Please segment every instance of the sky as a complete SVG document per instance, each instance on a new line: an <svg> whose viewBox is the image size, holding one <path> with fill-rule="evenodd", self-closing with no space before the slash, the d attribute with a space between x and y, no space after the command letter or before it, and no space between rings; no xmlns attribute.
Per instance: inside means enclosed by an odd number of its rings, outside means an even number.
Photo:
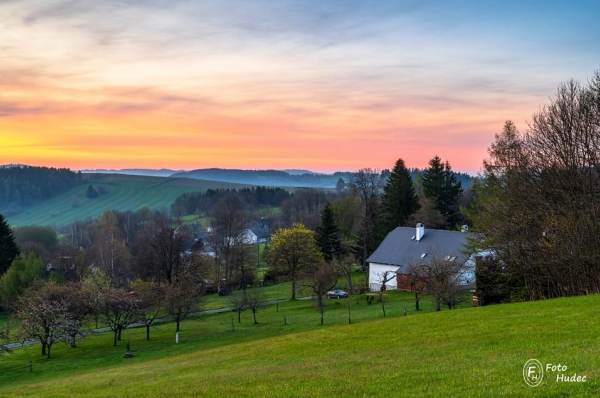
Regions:
<svg viewBox="0 0 600 398"><path fill-rule="evenodd" d="M388 1L236 0L203 1L179 0L0 0L0 165L13 163L78 169L105 168L147 168L192 169L213 167L252 169L305 169L323 172L392 168L399 157L410 167L424 167L436 154L458 171L477 173L488 149L507 119L525 131L532 114L549 101L559 84L572 78L584 82L600 67L600 1L469 1Z"/></svg>

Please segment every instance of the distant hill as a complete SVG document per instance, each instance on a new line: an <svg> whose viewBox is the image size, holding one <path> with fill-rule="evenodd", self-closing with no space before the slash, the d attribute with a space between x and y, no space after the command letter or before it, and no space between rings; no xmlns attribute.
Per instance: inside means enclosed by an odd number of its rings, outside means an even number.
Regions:
<svg viewBox="0 0 600 398"><path fill-rule="evenodd" d="M323 173L319 173L313 172L309 170L295 169L285 169L282 171L286 172L291 175L295 175L312 174L325 174Z"/></svg>
<svg viewBox="0 0 600 398"><path fill-rule="evenodd" d="M301 170L292 170L293 175L290 172L277 170L251 170L208 168L176 173L171 177L178 177L193 178L214 181L218 181L263 186L298 187L312 187L333 188L340 177L347 181L352 174L349 172L340 172L332 174L320 174L309 172L302 174L296 174Z"/></svg>
<svg viewBox="0 0 600 398"><path fill-rule="evenodd" d="M175 198L186 192L193 192L204 191L208 189L242 189L248 185L191 179L117 174L83 174L84 181L79 185L67 191L24 209L18 213L6 217L9 224L13 226L39 225L46 226L59 226L68 224L75 221L90 218L95 219L105 210L134 211L145 205L152 209L169 209ZM90 184L101 194L95 198L88 198L86 193Z"/></svg>
<svg viewBox="0 0 600 398"><path fill-rule="evenodd" d="M118 174L134 175L145 176L168 177L176 173L184 171L184 170L157 169L117 169L119 170L111 169L86 169L80 171L83 173L87 173Z"/></svg>
<svg viewBox="0 0 600 398"><path fill-rule="evenodd" d="M96 219L104 210L135 211L145 204L152 209L168 209L177 197L183 193L203 191L210 189L237 189L254 186L277 187L285 187L291 191L297 187L334 188L340 177L347 183L353 174L352 172L338 172L331 174L308 173L296 174L306 170L244 170L212 168L181 172L165 169L123 169L111 174L97 173L75 173L67 169L34 168L21 165L8 165L0 168L0 211L7 219L10 224L15 226L32 225L53 225L58 226L90 217ZM465 191L471 184L472 176L461 173L456 174ZM98 198L91 198L86 194L91 184L99 194ZM418 180L422 171L414 168L410 172L413 179ZM382 173L387 178L389 169Z"/></svg>

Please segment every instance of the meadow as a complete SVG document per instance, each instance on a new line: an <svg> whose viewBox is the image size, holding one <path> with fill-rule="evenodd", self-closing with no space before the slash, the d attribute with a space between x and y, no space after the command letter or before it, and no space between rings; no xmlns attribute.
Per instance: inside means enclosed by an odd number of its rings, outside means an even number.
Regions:
<svg viewBox="0 0 600 398"><path fill-rule="evenodd" d="M319 316L310 300L300 300L267 307L258 313L258 325L252 324L252 314L245 310L239 325L231 312L200 316L183 322L180 344L174 342L174 325L170 322L158 324L152 328L151 341L145 341L142 328L124 330L124 339L130 342L134 358L124 359L125 341L112 348L110 333L100 333L89 337L74 349L62 344L53 348L53 358L49 360L40 356L40 345L18 348L0 359L0 397L36 396L53 397L82 396L141 397L145 396L198 397L230 396L243 397L317 397L332 396L355 397L399 397L430 396L437 397L536 396L541 397L596 396L600 393L599 326L596 318L600 295L473 308L467 303L460 309L435 313L430 296L422 300L422 311L414 312L412 294L389 292L385 319L380 304L368 305L358 296L345 300L329 300L324 325L319 325ZM560 364L567 369L563 372L546 372L543 383L536 387L529 387L523 380L523 367L526 361L535 357L543 364ZM559 374L585 376L585 382L556 382ZM350 307L352 324L348 324L348 303Z"/></svg>
<svg viewBox="0 0 600 398"><path fill-rule="evenodd" d="M242 188L248 185L181 178L176 178L122 175L118 174L85 174L86 181L81 185L36 205L27 208L21 212L6 218L11 226L39 225L44 226L59 226L87 218L96 219L105 210L134 211L145 205L154 210L169 209L175 198L181 194L187 192L221 188ZM85 196L89 183L100 188L105 192L96 198L90 199Z"/></svg>

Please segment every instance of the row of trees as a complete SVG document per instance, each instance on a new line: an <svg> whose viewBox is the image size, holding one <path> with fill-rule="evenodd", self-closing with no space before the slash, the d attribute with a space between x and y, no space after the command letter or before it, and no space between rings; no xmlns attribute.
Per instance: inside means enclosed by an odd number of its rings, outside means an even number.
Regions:
<svg viewBox="0 0 600 398"><path fill-rule="evenodd" d="M176 198L171 206L171 212L173 216L178 217L187 215L204 214L209 214L217 202L230 194L236 194L250 207L268 206L273 207L279 207L284 200L288 199L291 195L288 191L282 188L274 187L264 187L259 186L250 188L242 188L238 190L232 189L209 189L203 192L189 192L181 194Z"/></svg>
<svg viewBox="0 0 600 398"><path fill-rule="evenodd" d="M476 199L470 213L476 229L482 233L483 241L476 244L495 250L496 257L478 264L478 290L483 301L529 300L600 292L600 74L598 70L586 85L573 80L560 84L549 104L534 113L526 131L518 131L513 122L508 121L489 149L489 157L484 163L484 171L477 186Z"/></svg>
<svg viewBox="0 0 600 398"><path fill-rule="evenodd" d="M122 338L122 331L133 324L143 324L146 328L146 338L150 340L150 326L160 318L168 316L175 321L177 337L180 329L180 322L193 312L201 309L203 291L202 286L190 278L180 278L174 283L162 283L138 281L130 285L133 290L112 287L110 279L101 271L96 269L77 282L59 283L55 281L36 278L18 297L14 305L14 315L22 321L18 336L22 339L37 339L42 344L41 354L50 358L52 345L62 340L75 348L78 341L99 325L99 320L113 331L113 346Z"/></svg>

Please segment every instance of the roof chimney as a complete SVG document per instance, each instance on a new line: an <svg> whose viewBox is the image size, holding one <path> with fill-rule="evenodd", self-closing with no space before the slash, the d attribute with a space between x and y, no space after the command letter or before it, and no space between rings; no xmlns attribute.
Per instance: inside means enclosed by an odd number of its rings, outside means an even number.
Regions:
<svg viewBox="0 0 600 398"><path fill-rule="evenodd" d="M416 241L420 241L424 235L424 226L422 223L418 223L416 226L416 233L415 238L416 236Z"/></svg>

